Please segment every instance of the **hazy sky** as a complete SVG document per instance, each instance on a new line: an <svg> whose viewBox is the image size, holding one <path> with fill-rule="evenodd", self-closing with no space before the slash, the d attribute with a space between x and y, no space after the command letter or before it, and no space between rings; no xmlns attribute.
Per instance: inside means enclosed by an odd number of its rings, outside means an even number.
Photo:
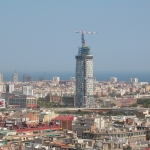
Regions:
<svg viewBox="0 0 150 150"><path fill-rule="evenodd" d="M16 70L23 71L47 71L51 72L56 71L75 71L75 56L78 52L78 47L81 46L81 39L80 34L75 33L76 30L96 31L100 34L94 35L85 35L85 39L87 43L91 48L91 51L94 56L93 61L95 71L150 71L150 0L102 0L58 0L53 1L49 0L40 1L42 0L2 0L0 2L0 72L5 71L12 71Z"/></svg>

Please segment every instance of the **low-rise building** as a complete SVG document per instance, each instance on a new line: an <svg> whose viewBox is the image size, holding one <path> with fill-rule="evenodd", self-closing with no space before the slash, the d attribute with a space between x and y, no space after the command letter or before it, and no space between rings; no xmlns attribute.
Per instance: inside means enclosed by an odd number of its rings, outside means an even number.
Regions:
<svg viewBox="0 0 150 150"><path fill-rule="evenodd" d="M39 122L42 123L46 123L50 122L50 121L58 116L58 114L57 114L53 111L47 110L43 110L39 115Z"/></svg>
<svg viewBox="0 0 150 150"><path fill-rule="evenodd" d="M72 125L74 118L74 116L72 115L62 115L58 116L55 118L51 120L56 122L56 124L57 124L63 129L73 130L72 129Z"/></svg>
<svg viewBox="0 0 150 150"><path fill-rule="evenodd" d="M35 107L37 106L37 98L33 96L29 96L21 94L17 95L15 94L13 94L9 96L8 104L10 107L15 105L16 106L20 107L21 108L28 107L32 107L30 108Z"/></svg>

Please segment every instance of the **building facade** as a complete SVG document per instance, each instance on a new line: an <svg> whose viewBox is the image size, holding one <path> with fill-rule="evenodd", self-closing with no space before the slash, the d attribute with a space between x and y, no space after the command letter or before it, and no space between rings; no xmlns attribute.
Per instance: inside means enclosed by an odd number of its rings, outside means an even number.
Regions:
<svg viewBox="0 0 150 150"><path fill-rule="evenodd" d="M58 83L60 81L60 77L55 76L54 78L53 76L53 81L57 81Z"/></svg>
<svg viewBox="0 0 150 150"><path fill-rule="evenodd" d="M23 82L26 82L26 74L24 74L23 77Z"/></svg>
<svg viewBox="0 0 150 150"><path fill-rule="evenodd" d="M130 78L130 82L133 83L138 83L138 78Z"/></svg>
<svg viewBox="0 0 150 150"><path fill-rule="evenodd" d="M53 84L59 84L60 80L60 77L55 76L54 78L53 76L52 82L53 80Z"/></svg>
<svg viewBox="0 0 150 150"><path fill-rule="evenodd" d="M23 76L23 82L32 82L33 81L32 77L25 74Z"/></svg>
<svg viewBox="0 0 150 150"><path fill-rule="evenodd" d="M31 86L23 86L22 89L22 93L25 95L33 95L33 89L32 91Z"/></svg>
<svg viewBox="0 0 150 150"><path fill-rule="evenodd" d="M82 108L83 107L88 107L86 108L94 107L93 92L93 60L92 62L93 57L90 53L90 49L89 47L85 45L84 36L82 33L82 47L79 48L78 55L74 58L76 58L76 99L75 103L76 107Z"/></svg>
<svg viewBox="0 0 150 150"><path fill-rule="evenodd" d="M16 73L12 74L12 82L18 82L18 75L19 74Z"/></svg>
<svg viewBox="0 0 150 150"><path fill-rule="evenodd" d="M0 74L0 83L4 82L3 81L3 74Z"/></svg>
<svg viewBox="0 0 150 150"><path fill-rule="evenodd" d="M23 95L17 95L13 94L15 95L10 95L8 102L9 105L12 106L10 105L22 108L27 107L32 107L30 108L35 107L37 106L37 98L33 96L28 96L21 94Z"/></svg>
<svg viewBox="0 0 150 150"><path fill-rule="evenodd" d="M37 98L33 96L27 96L26 99L26 106L31 108L36 107L37 107Z"/></svg>
<svg viewBox="0 0 150 150"><path fill-rule="evenodd" d="M12 93L14 90L14 84L7 84L6 87L6 92L8 93Z"/></svg>
<svg viewBox="0 0 150 150"><path fill-rule="evenodd" d="M112 84L117 82L117 78L115 77L111 77L110 80L111 85Z"/></svg>

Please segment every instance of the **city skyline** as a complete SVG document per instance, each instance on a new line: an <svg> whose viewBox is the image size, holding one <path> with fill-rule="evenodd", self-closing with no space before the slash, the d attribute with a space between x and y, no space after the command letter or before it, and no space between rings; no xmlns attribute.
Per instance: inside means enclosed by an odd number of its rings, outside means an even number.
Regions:
<svg viewBox="0 0 150 150"><path fill-rule="evenodd" d="M138 78L139 80L139 82L149 82L150 84L150 77L149 79L150 74L146 72L133 72L135 73L127 72L114 72L116 73L110 72L98 72L100 73L95 72L93 78L94 76L94 81L96 78L96 81L106 81L106 82L110 81L111 76L112 77L116 77L118 82L124 81L126 82L130 82L130 79L133 78ZM31 72L30 74L26 74L27 79L28 78L30 77L32 80L33 81L38 81L40 79L53 80L53 76L54 77L56 76L60 78L60 80L70 80L71 77L75 77L75 73L73 72L64 73L60 72L52 72L54 73L46 72L47 73L41 72ZM14 73L9 72L5 73L1 72L3 79L4 82L11 82L12 80L12 74ZM21 72L22 73L18 72L18 81L20 82L24 82L24 77L25 73Z"/></svg>
<svg viewBox="0 0 150 150"><path fill-rule="evenodd" d="M80 46L80 42L79 35L75 34L75 30L96 31L100 34L93 36L86 35L87 43L91 47L94 58L93 62L95 71L149 71L148 65L150 62L149 57L150 51L149 53L150 46L149 42L150 32L149 28L150 24L150 19L148 15L150 12L149 8L150 4L150 1L145 0L144 2L138 0L128 1L97 1L94 3L88 2L84 1L73 1L75 2L62 1L53 2L47 1L43 2L37 1L9 1L9 3L5 1L0 1L0 11L1 25L0 34L1 32L0 41L0 47L1 51L0 60L0 72L18 70L22 72L25 71L46 71L75 72L75 62L74 57L77 52L77 47Z"/></svg>

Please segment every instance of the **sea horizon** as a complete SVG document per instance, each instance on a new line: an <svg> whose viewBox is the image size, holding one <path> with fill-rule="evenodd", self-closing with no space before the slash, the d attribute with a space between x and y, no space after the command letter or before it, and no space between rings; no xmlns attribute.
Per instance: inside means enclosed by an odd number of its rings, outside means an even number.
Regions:
<svg viewBox="0 0 150 150"><path fill-rule="evenodd" d="M150 71L145 71L141 72L137 71L126 71L122 72L108 71L95 71L93 77L98 81L109 81L110 79L110 77L116 77L118 80L118 82L121 81L129 82L130 80L130 78L138 78L139 82L149 82L150 84ZM30 76L33 78L33 81L38 81L38 78L41 77L45 78L47 80L52 80L52 77L56 76L60 77L60 80L70 80L70 77L75 77L75 72L72 71L68 72L60 72L56 71L50 72L34 71L36 72L27 71L29 72L25 71L27 72L17 72L19 78L19 82L23 81L23 74L27 74L25 75ZM11 77L13 73L11 72L1 72L3 75L3 80L7 82L11 81Z"/></svg>

